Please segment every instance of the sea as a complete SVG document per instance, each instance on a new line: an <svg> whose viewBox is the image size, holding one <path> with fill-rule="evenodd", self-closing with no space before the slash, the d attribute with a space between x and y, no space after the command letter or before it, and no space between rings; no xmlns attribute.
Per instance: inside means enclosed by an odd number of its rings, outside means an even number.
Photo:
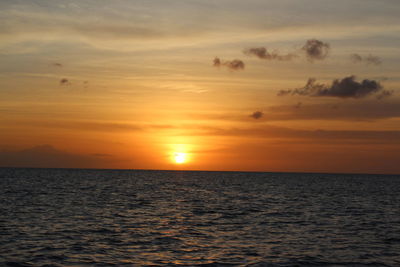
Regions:
<svg viewBox="0 0 400 267"><path fill-rule="evenodd" d="M400 175L394 175L226 172L121 170L49 169L0 168L0 266L271 266L400 266Z"/></svg>

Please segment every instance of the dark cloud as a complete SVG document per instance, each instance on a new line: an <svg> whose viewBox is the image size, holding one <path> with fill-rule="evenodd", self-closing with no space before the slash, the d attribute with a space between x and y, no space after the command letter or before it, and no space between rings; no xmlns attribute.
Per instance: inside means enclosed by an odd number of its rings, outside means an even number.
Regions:
<svg viewBox="0 0 400 267"><path fill-rule="evenodd" d="M20 150L0 150L0 166L5 167L44 167L42 168L50 167L71 168L69 167L78 168L91 168L101 166L111 163L113 160L112 156L106 157L101 157L94 155L82 155L74 154L59 150L50 145L40 145L32 148Z"/></svg>
<svg viewBox="0 0 400 267"><path fill-rule="evenodd" d="M55 62L55 63L52 64L53 66L58 67L63 67L63 64Z"/></svg>
<svg viewBox="0 0 400 267"><path fill-rule="evenodd" d="M243 61L235 59L235 60L227 62L225 62L225 65L229 68L235 70L244 69L245 67L245 65Z"/></svg>
<svg viewBox="0 0 400 267"><path fill-rule="evenodd" d="M298 56L295 54L290 53L285 55L279 55L278 51L276 51L268 52L266 48L264 47L259 47L255 48L251 48L244 50L244 54L252 56L256 56L261 59L268 60L288 61L293 59L294 58Z"/></svg>
<svg viewBox="0 0 400 267"><path fill-rule="evenodd" d="M355 81L355 76L349 76L342 79L338 79L334 80L330 86L325 85L317 83L315 78L309 78L306 85L304 87L295 89L284 90L278 91L278 96L292 95L311 96L317 96L345 98L361 98L366 97L370 95L377 94L379 98L390 96L394 92L383 90L383 87L378 81L365 79L361 82Z"/></svg>
<svg viewBox="0 0 400 267"><path fill-rule="evenodd" d="M358 54L354 53L355 54L350 55L350 58L353 63L365 63L368 65L372 64L373 65L380 65L382 62L380 58L376 56L370 55L364 57Z"/></svg>
<svg viewBox="0 0 400 267"><path fill-rule="evenodd" d="M68 79L64 78L60 80L60 85L70 85L70 83Z"/></svg>
<svg viewBox="0 0 400 267"><path fill-rule="evenodd" d="M258 119L262 118L264 115L264 113L260 111L256 111L254 112L249 116L257 120Z"/></svg>
<svg viewBox="0 0 400 267"><path fill-rule="evenodd" d="M326 58L328 54L330 49L330 45L319 40L315 39L311 39L306 41L306 43L302 48L303 51L305 51L307 57L310 61L317 60L322 60Z"/></svg>
<svg viewBox="0 0 400 267"><path fill-rule="evenodd" d="M213 66L218 67L224 66L231 70L241 70L245 68L245 65L243 61L238 59L235 59L231 61L222 61L220 58L216 57L215 58L213 61Z"/></svg>

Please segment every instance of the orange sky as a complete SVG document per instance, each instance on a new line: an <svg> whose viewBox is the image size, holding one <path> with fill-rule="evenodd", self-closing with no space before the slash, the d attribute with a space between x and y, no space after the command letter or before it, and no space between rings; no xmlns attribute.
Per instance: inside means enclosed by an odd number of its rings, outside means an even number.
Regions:
<svg viewBox="0 0 400 267"><path fill-rule="evenodd" d="M55 1L44 0L31 3L24 1L0 2L0 166L104 168L230 170L267 171L400 173L400 99L399 95L400 39L399 1L340 0L336 1L300 0L263 1L259 0L183 1L174 0L134 1ZM180 165L174 161L177 155L185 160Z"/></svg>

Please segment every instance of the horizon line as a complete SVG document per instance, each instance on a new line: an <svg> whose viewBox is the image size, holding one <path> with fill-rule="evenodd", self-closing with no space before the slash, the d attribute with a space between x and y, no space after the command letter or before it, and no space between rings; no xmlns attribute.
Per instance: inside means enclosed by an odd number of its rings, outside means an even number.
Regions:
<svg viewBox="0 0 400 267"><path fill-rule="evenodd" d="M400 173L372 173L350 172L340 172L336 173L332 172L316 172L310 171L306 172L286 171L261 171L239 170L198 170L192 169L194 170L164 169L133 169L123 168L119 169L107 168L87 168L71 167L73 168L65 167L20 167L0 166L0 169L37 169L70 170L77 170L110 171L154 171L177 172L232 172L243 173L269 173L292 174L312 174L335 175L382 175L393 176L400 175Z"/></svg>

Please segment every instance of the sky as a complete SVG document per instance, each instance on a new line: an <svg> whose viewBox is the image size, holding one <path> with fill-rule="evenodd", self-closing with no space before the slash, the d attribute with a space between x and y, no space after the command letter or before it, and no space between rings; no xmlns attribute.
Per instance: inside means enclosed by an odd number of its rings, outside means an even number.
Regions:
<svg viewBox="0 0 400 267"><path fill-rule="evenodd" d="M310 0L95 0L66 1L52 0L32 1L0 0L0 166L27 167L157 169L356 173L400 173L400 7L399 0L338 0L332 1Z"/></svg>

